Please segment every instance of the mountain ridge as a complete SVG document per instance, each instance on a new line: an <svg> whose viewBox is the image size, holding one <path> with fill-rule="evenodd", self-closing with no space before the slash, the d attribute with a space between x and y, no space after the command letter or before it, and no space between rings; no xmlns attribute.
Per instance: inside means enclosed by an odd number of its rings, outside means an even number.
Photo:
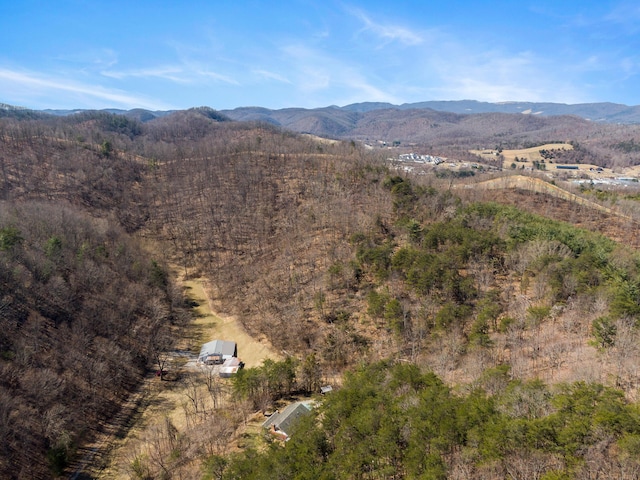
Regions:
<svg viewBox="0 0 640 480"><path fill-rule="evenodd" d="M355 114L364 114L379 110L430 110L441 112L464 114L498 113L527 114L544 117L566 115L574 115L593 122L632 124L640 123L640 105L632 106L610 102L600 102L569 104L564 103L515 101L503 102L485 102L474 100L432 100L419 102L396 104L385 102L361 102L340 106L333 105L313 108L293 107L274 109L258 106L243 106L232 109L224 109L218 110L234 120L244 120L265 121L280 125L279 117L295 114L338 114L347 112ZM111 108L101 110L111 113L121 114L147 121L173 113L178 110L152 110L137 108L128 110ZM92 109L47 109L37 110L0 103L0 111L33 111L58 116L73 114Z"/></svg>
<svg viewBox="0 0 640 480"><path fill-rule="evenodd" d="M222 111L233 119L240 111L246 119L248 112L253 112L255 108L259 108L262 115L269 111L272 118L282 112L288 110L304 110L310 112L329 112L338 110L364 114L378 110L429 110L440 112L463 114L501 113L520 114L527 114L546 117L552 116L573 115L595 122L633 124L640 123L640 106L631 106L607 102L568 104L548 102L482 102L474 100L454 100L450 101L428 101L396 105L382 102L367 102L355 103L339 107L334 106L309 109L265 109L261 107L244 107Z"/></svg>

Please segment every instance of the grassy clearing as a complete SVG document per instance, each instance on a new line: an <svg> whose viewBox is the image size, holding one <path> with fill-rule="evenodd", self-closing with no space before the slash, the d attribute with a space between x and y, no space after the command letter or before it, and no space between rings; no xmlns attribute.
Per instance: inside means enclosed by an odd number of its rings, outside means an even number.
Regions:
<svg viewBox="0 0 640 480"><path fill-rule="evenodd" d="M144 389L144 397L131 428L126 432L121 432L111 443L110 451L100 472L92 472L93 478L116 480L132 478L132 467L155 461L154 454L158 449L166 425L172 425L181 435L193 430L195 424L209 425L217 415L213 415L212 398L207 391L202 371L193 364L202 344L213 339L237 341L239 356L247 367L259 367L266 358L277 361L283 358L264 339L258 340L248 335L237 318L228 316L220 316L213 312L210 298L207 294L207 281L203 278L182 281L186 296L192 301L194 318L176 344L177 351L187 351L191 353L190 357L176 356L171 359L168 369L167 382L156 377L148 379ZM262 417L255 418L238 410L239 417L231 420L232 424L240 423L242 427L230 435L234 442L225 449L254 444L260 436ZM230 384L228 380L219 380L221 395L219 400L221 407L231 408ZM194 396L199 398L200 414L194 412L197 407L193 400ZM226 409L222 416L229 415Z"/></svg>
<svg viewBox="0 0 640 480"><path fill-rule="evenodd" d="M477 150L472 150L469 152L477 155L484 160L489 161L494 161L499 154L503 156L505 169L514 162L518 168L532 169L534 166L534 162L545 162L544 156L541 152L556 150L573 150L573 145L566 143L560 144L546 144L534 147L523 149L503 150L499 152L491 149ZM588 170L591 165L583 166Z"/></svg>

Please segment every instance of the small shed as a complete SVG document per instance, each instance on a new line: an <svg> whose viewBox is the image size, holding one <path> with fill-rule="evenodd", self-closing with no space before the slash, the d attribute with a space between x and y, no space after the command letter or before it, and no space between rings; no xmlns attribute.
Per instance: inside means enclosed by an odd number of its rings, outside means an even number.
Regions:
<svg viewBox="0 0 640 480"><path fill-rule="evenodd" d="M239 369L243 368L243 363L237 357L233 357L224 361L224 363L220 366L219 371L220 377L225 378L230 378L233 374L237 373Z"/></svg>
<svg viewBox="0 0 640 480"><path fill-rule="evenodd" d="M312 402L299 401L289 405L281 412L277 411L268 418L263 424L263 428L267 429L275 436L288 440L292 426L302 417L310 413L312 409Z"/></svg>
<svg viewBox="0 0 640 480"><path fill-rule="evenodd" d="M224 361L237 356L237 345L235 342L222 340L214 340L202 345L198 359L198 363L211 364L222 364Z"/></svg>

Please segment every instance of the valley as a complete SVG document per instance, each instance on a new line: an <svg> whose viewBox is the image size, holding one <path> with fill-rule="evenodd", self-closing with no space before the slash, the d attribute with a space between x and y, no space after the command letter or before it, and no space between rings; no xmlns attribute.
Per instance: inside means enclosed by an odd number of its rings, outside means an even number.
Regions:
<svg viewBox="0 0 640 480"><path fill-rule="evenodd" d="M211 109L199 108L167 115L145 122L100 111L36 119L0 118L0 243L3 335L0 362L0 404L6 413L3 478L261 478L276 472L286 479L302 464L307 478L377 478L431 475L435 478L502 478L535 469L569 478L640 471L636 461L639 339L637 226L640 216L636 186L598 183L599 178L637 177L636 126L586 124L579 120L520 116L460 116L410 111L398 121L397 112L378 111L361 138L401 138L395 148L369 147L357 140L321 139L262 123L232 121ZM201 345L215 338L235 341L245 368L229 380L192 366ZM266 435L259 426L268 414L302 397L320 405L285 445ZM411 172L393 156L413 151L445 160L436 165L418 162ZM449 423L428 418L427 397L442 418L456 419ZM582 418L568 406L587 399ZM322 397L320 385L334 388Z"/></svg>

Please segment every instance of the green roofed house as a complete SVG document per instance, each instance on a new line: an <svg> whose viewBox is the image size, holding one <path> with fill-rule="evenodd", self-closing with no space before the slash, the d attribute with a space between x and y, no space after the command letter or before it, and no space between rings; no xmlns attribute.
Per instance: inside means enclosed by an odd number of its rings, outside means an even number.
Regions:
<svg viewBox="0 0 640 480"><path fill-rule="evenodd" d="M237 343L230 341L218 340L214 340L202 345L198 359L198 363L211 365L214 364L221 364L226 360L237 357Z"/></svg>
<svg viewBox="0 0 640 480"><path fill-rule="evenodd" d="M263 424L263 428L268 429L271 434L284 440L288 440L290 435L291 429L296 422L302 417L310 413L313 407L313 402L307 401L299 401L291 404L284 408L281 412L277 411L268 418Z"/></svg>

